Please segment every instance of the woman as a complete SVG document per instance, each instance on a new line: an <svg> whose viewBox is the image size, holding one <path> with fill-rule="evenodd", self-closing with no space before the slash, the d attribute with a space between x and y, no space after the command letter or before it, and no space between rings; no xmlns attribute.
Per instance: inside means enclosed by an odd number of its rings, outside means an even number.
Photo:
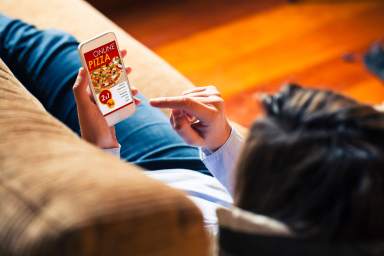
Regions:
<svg viewBox="0 0 384 256"><path fill-rule="evenodd" d="M180 96L151 99L149 103L142 95L137 95L136 103L140 103L135 114L113 128L109 128L87 91L88 79L81 66L77 50L78 42L71 36L65 33L51 30L41 31L23 22L0 16L0 56L29 90L36 96L51 113L88 141L102 148L146 169L146 174L187 192L190 197L203 212L206 225L214 230L217 222L215 211L219 206L231 207L233 195L235 206L249 212L265 215L280 221L290 233L298 237L313 238L329 241L376 241L383 237L384 225L380 220L384 206L384 146L384 115L370 107L330 92L303 89L297 86L290 86L275 96L267 97L263 100L265 116L255 121L241 154L242 138L229 124L224 112L223 101L218 91L213 86L190 89ZM170 123L160 111L153 107L171 109ZM240 154L239 166L233 165Z"/></svg>

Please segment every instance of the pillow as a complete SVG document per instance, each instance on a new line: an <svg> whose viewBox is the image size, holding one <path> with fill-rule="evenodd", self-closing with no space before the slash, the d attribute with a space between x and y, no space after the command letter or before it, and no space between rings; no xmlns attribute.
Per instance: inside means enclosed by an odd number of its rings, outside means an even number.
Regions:
<svg viewBox="0 0 384 256"><path fill-rule="evenodd" d="M256 214L234 207L230 209L218 208L217 213L219 224L219 256L234 256L236 255L249 256L255 255L260 256L348 256L365 256L369 255L374 256L383 255L383 244L367 244L355 243L322 241L313 239L305 239L296 235L283 223L268 217Z"/></svg>

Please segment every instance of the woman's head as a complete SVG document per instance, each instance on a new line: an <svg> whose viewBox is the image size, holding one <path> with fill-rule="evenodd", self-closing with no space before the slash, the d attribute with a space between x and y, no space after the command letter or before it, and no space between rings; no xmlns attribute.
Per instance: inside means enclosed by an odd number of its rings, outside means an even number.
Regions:
<svg viewBox="0 0 384 256"><path fill-rule="evenodd" d="M236 181L235 202L240 208L273 217L284 222L295 232L301 236L333 240L351 240L374 239L384 236L384 223L381 219L384 214L384 115L371 107L331 92L302 88L291 84L274 96L266 97L263 101L266 117L256 120L253 125L238 164Z"/></svg>

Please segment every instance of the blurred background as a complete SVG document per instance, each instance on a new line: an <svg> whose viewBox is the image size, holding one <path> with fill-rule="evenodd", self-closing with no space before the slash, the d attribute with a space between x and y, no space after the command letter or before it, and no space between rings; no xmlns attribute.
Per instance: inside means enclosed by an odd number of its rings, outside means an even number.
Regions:
<svg viewBox="0 0 384 256"><path fill-rule="evenodd" d="M218 87L226 102L226 110L231 119L248 127L260 110L258 100L262 94L277 91L283 83L293 82L311 87L333 89L369 104L378 104L384 101L384 84L373 67L367 66L367 54L383 54L380 44L384 38L384 0L257 0L205 0L180 0L176 1L136 0L87 0L135 38L158 54L198 86L214 84Z"/></svg>

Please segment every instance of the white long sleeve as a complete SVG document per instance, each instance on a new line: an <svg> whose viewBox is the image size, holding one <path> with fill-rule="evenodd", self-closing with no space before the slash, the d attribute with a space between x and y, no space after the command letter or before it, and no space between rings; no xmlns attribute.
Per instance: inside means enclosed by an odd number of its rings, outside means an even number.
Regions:
<svg viewBox="0 0 384 256"><path fill-rule="evenodd" d="M193 170L183 169L171 169L152 171L144 171L144 173L150 177L163 182L168 185L186 192L190 198L202 212L204 217L204 221L206 228L215 233L217 232L217 224L216 209L219 207L231 207L233 201L230 193L233 193L233 185L234 168L242 146L243 140L236 130L232 129L230 136L224 145L215 152L211 152L205 149L200 149L200 156L202 160L214 177L209 176ZM120 156L120 147L111 149L105 149L103 150L118 157Z"/></svg>
<svg viewBox="0 0 384 256"><path fill-rule="evenodd" d="M228 191L232 196L234 191L234 171L235 165L239 156L243 142L244 144L243 138L233 127L230 136L224 145L214 152L208 150L203 148L200 151L200 155L203 162L208 169L219 181Z"/></svg>

